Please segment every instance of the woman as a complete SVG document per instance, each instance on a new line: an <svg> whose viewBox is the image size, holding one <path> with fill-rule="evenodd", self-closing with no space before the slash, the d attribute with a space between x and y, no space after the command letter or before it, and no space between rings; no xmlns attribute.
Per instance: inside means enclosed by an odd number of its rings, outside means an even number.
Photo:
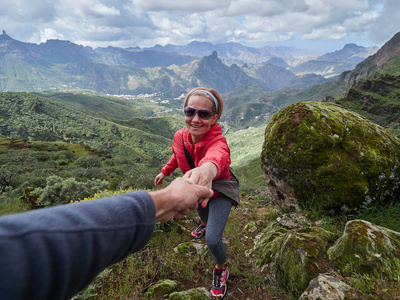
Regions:
<svg viewBox="0 0 400 300"><path fill-rule="evenodd" d="M186 127L179 130L175 133L172 146L173 154L168 162L155 179L155 186L162 185L164 177L169 176L178 166L186 178L190 178L196 183L211 188L213 181L231 178L229 168L230 162L230 150L225 139L222 135L222 130L218 122L223 110L223 100L217 91L200 87L194 89L187 94L184 104L185 123ZM229 273L226 264L227 257L226 248L222 240L223 232L233 203L227 198L214 191L214 195L209 199L204 200L197 210L202 223L190 234L195 238L201 238L205 233L205 239L216 265L213 271L213 283L210 291L212 296L220 298L225 296L227 289L226 283ZM194 168L191 168L185 150L191 156L194 162Z"/></svg>

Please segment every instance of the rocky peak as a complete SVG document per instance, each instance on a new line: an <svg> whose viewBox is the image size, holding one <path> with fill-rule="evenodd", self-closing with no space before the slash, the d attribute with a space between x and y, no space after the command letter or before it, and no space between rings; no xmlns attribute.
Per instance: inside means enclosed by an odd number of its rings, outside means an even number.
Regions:
<svg viewBox="0 0 400 300"><path fill-rule="evenodd" d="M8 36L4 30L2 30L2 34L0 36L0 43L3 43L10 40L15 40L13 39L9 36Z"/></svg>
<svg viewBox="0 0 400 300"><path fill-rule="evenodd" d="M346 72L341 75L339 79L343 80L351 86L355 85L361 78L366 79L372 79L383 70L385 66L388 62L394 58L400 57L400 32L396 34L373 55L364 60L363 62L359 63L353 71Z"/></svg>

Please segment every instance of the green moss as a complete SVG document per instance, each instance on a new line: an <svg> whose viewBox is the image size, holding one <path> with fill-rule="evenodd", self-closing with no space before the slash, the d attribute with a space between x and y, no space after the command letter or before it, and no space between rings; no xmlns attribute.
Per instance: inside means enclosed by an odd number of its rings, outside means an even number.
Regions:
<svg viewBox="0 0 400 300"><path fill-rule="evenodd" d="M332 233L328 232L321 228L308 227L294 232L288 233L282 243L278 258L276 264L278 281L281 288L289 290L294 296L298 297L307 287L311 279L321 272L325 272L326 270L320 268L316 262L325 252L330 242L333 242L336 236Z"/></svg>
<svg viewBox="0 0 400 300"><path fill-rule="evenodd" d="M295 189L297 198L301 206L317 205L321 209L341 208L342 207L355 208L370 199L375 202L388 200L399 194L400 178L400 140L388 133L382 128L359 115L346 110L332 103L312 102L300 102L283 109L275 114L267 126L265 133L265 139L261 156L262 168L273 166L276 177L285 177L289 185ZM317 203L312 203L312 199L322 199Z"/></svg>
<svg viewBox="0 0 400 300"><path fill-rule="evenodd" d="M191 242L187 242L183 243L177 246L177 249L179 253L187 253L192 251L196 251L196 249Z"/></svg>
<svg viewBox="0 0 400 300"><path fill-rule="evenodd" d="M175 292L169 295L169 299L172 300L205 300L209 299L209 298L204 290L199 288L200 289L192 289L187 291L181 292Z"/></svg>
<svg viewBox="0 0 400 300"><path fill-rule="evenodd" d="M370 274L378 277L382 277L390 279L397 279L400 275L400 233L388 229L383 227L377 226L362 220L355 220L347 223L343 236L328 250L329 259L333 261L336 267L340 269L343 275L348 276L353 273Z"/></svg>
<svg viewBox="0 0 400 300"><path fill-rule="evenodd" d="M258 242L257 243L255 249L251 252L258 257L257 262L259 266L267 264L271 262L274 254L278 252L281 243L287 232L288 231L280 227L279 223L275 222L271 222L263 231Z"/></svg>
<svg viewBox="0 0 400 300"><path fill-rule="evenodd" d="M167 294L169 294L178 290L181 286L179 282L171 280L165 279L167 280L161 280L154 285L149 288L145 295L146 298L153 298L157 296L161 296Z"/></svg>
<svg viewBox="0 0 400 300"><path fill-rule="evenodd" d="M322 258L329 244L336 240L336 235L321 228L315 227L309 227L300 229L293 231L288 231L282 228L276 223L272 223L263 231L263 235L257 243L253 251L260 259L257 261L259 265L271 264L272 268L276 270L276 274L279 285L282 289L290 291L294 296L298 297L307 287L309 282L316 274L326 271L318 265L318 260Z"/></svg>

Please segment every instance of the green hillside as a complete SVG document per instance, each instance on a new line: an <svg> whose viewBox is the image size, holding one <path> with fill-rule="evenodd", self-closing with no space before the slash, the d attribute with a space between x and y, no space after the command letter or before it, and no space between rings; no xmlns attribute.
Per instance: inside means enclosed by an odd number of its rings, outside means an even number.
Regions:
<svg viewBox="0 0 400 300"><path fill-rule="evenodd" d="M309 101L324 101L327 99L334 99L343 96L349 87L343 80L336 80L320 85L316 85L308 88L300 89L281 90L273 92L268 92L258 88L252 87L242 87L233 91L223 95L225 100L226 105L224 109L224 114L220 120L226 123L232 128L239 129L245 129L251 127L257 127L267 123L272 115L284 107L298 102Z"/></svg>
<svg viewBox="0 0 400 300"><path fill-rule="evenodd" d="M400 76L394 76L386 74L381 74L373 80L366 80L357 88L351 89L344 97L337 100L336 102L346 108L362 115L374 122L388 129L393 134L399 138L400 136Z"/></svg>
<svg viewBox="0 0 400 300"><path fill-rule="evenodd" d="M153 134L172 139L174 132L184 125L181 112L182 101L169 99L166 103L162 103L164 99L156 95L144 97L143 96L123 97L107 96L91 92L65 92L61 93L35 93L40 96L69 105L95 117L99 117L118 124L137 129Z"/></svg>
<svg viewBox="0 0 400 300"><path fill-rule="evenodd" d="M87 197L100 190L126 188L149 189L154 187L154 179L172 153L171 148L173 134L182 124L182 117L169 109L147 101L140 101L95 95L65 93L40 95L36 94L7 92L0 94L0 205L21 197L33 205L52 205L66 203L73 199ZM145 113L156 117L140 116ZM168 117L162 115L165 110ZM167 183L173 178L167 178Z"/></svg>
<svg viewBox="0 0 400 300"><path fill-rule="evenodd" d="M78 109L54 101L47 98L27 93L0 93L0 134L8 138L43 141L60 141L74 143L82 143L96 149L104 151L113 156L124 156L143 162L154 160L165 161L169 155L171 140L165 137L134 128L121 125L90 114Z"/></svg>
<svg viewBox="0 0 400 300"><path fill-rule="evenodd" d="M231 152L231 166L233 169L241 184L241 191L250 193L255 191L255 190L266 186L264 176L261 169L260 157L265 134L265 130L266 124L258 127L251 127L245 130L241 130L234 132L229 132L226 136Z"/></svg>

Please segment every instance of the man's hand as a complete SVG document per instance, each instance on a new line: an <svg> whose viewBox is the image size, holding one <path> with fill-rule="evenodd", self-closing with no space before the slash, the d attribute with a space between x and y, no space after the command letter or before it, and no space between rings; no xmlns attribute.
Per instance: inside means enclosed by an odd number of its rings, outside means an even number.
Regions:
<svg viewBox="0 0 400 300"><path fill-rule="evenodd" d="M176 178L169 186L161 190L148 193L153 199L156 211L156 222L166 222L172 218L180 219L184 215L197 208L199 203L205 199L209 199L213 194L212 190L206 187L194 183L193 180L185 178Z"/></svg>

